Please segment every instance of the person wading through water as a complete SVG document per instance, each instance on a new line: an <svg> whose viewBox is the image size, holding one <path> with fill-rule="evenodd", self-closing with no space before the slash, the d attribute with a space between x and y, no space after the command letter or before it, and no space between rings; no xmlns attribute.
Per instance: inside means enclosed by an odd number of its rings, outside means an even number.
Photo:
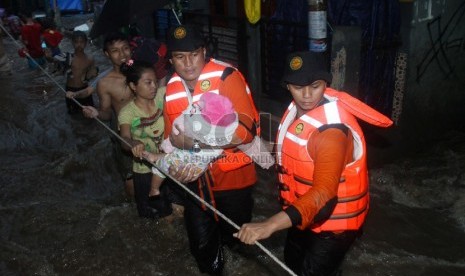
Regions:
<svg viewBox="0 0 465 276"><path fill-rule="evenodd" d="M358 100L345 93L328 88L331 78L322 53L299 52L288 55L282 84L291 93L293 100L282 118L277 136L276 147L280 197L284 210L261 222L244 224L235 236L248 245L269 237L276 231L288 229L284 252L285 263L298 275L339 275L339 267L345 255L357 237L361 235L362 229L369 207L367 156L364 136L356 118L378 126L385 127L392 125L392 121L380 113Z"/></svg>

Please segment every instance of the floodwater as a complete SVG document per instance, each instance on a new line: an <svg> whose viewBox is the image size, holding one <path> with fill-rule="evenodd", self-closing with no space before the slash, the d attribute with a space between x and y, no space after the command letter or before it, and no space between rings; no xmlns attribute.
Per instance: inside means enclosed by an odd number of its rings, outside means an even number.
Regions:
<svg viewBox="0 0 465 276"><path fill-rule="evenodd" d="M182 218L156 221L138 218L134 201L126 197L120 177L116 169L110 133L96 121L68 115L65 108L64 92L43 73L29 71L25 60L17 57L16 46L8 37L4 42L13 66L13 75L0 81L0 275L200 275L189 249ZM405 156L389 161L378 160L370 171L371 186L371 208L362 237L350 251L343 266L345 276L370 275L465 275L465 154L465 133L457 132L448 134L420 154ZM256 246L245 246L238 252L226 251L226 275L288 275L280 266ZM254 219L259 220L279 211L274 172L259 170L260 181L255 190ZM282 260L283 233L278 233L261 244ZM88 51L103 68L108 65L99 48L89 44ZM70 18L63 17L63 24L82 25L84 16L74 16ZM69 50L69 39L64 39L63 48ZM63 86L64 78L55 76L56 81Z"/></svg>

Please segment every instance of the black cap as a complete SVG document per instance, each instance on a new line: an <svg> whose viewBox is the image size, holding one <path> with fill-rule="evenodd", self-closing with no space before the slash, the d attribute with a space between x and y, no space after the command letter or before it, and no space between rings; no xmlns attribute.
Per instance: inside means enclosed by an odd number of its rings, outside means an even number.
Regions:
<svg viewBox="0 0 465 276"><path fill-rule="evenodd" d="M319 53L307 51L305 52L298 52L292 53L287 56L286 61L283 78L282 79L281 84L284 88L288 84L292 84L296 85L305 86L310 84L318 80L323 80L330 84L332 76L328 69L327 63L323 53Z"/></svg>
<svg viewBox="0 0 465 276"><path fill-rule="evenodd" d="M204 39L200 32L196 27L189 25L182 25L173 27L168 30L167 43L168 51L172 52L175 51L193 51L205 45Z"/></svg>

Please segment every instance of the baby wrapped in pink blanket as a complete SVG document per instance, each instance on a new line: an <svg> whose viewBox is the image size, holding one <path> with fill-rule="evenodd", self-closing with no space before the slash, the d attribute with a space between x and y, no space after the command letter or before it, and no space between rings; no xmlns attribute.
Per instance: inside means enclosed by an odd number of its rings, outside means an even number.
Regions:
<svg viewBox="0 0 465 276"><path fill-rule="evenodd" d="M172 130L175 134L179 134L178 129L184 132L185 135L201 143L214 147L221 147L230 144L237 127L238 127L238 115L234 110L231 102L227 97L209 92L202 94L198 102L189 107L178 117L174 120ZM221 156L223 149L218 148L212 149L202 149L197 152L193 150L187 150L175 148L167 138L161 144L162 150L168 154L156 161L157 167L166 172L171 165L180 166L190 164L194 165L195 173L195 178L199 177L208 167L209 164ZM252 158L257 164L266 169L274 164L274 159L260 138L256 135L251 143L237 146L237 147ZM163 177L163 175L154 167L153 172Z"/></svg>

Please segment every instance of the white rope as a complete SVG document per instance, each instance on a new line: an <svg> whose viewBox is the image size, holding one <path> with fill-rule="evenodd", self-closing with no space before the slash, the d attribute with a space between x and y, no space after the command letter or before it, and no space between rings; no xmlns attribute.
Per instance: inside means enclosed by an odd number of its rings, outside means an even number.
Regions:
<svg viewBox="0 0 465 276"><path fill-rule="evenodd" d="M182 25L178 16L176 13L177 12L173 9L175 8L173 8L171 9L179 25Z"/></svg>
<svg viewBox="0 0 465 276"><path fill-rule="evenodd" d="M169 174L170 173L165 172L154 163L149 160L144 158L149 163L160 171L161 171L169 178L192 196L206 206L212 211L216 214L223 219L237 230L241 228L218 210L210 204L190 190L187 186L183 184ZM254 241L256 245L278 264L291 275L298 276L272 253L261 244L257 241ZM92 117L117 138L126 145L130 148L132 148L132 145L98 118L96 117ZM26 54L47 76L66 94L66 90L42 67L27 53ZM18 49L22 47L12 36L4 27L1 23L0 26L5 32L14 42L18 47ZM72 100L82 108L84 106L75 99L71 97L71 101Z"/></svg>

